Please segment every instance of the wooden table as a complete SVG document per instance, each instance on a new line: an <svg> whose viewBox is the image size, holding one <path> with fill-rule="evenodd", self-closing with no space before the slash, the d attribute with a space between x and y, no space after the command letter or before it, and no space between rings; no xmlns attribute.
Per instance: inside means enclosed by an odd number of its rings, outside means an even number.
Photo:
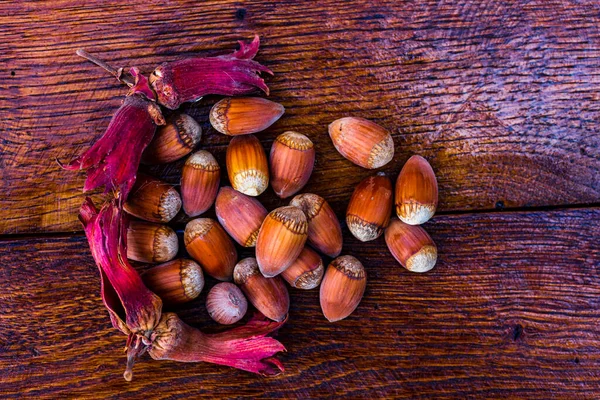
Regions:
<svg viewBox="0 0 600 400"><path fill-rule="evenodd" d="M7 2L0 4L0 283L0 396L45 398L84 397L152 398L257 397L557 398L598 398L600 381L600 8L597 2L542 0L478 1L278 2L78 2L57 0L45 3ZM112 328L100 298L97 271L77 219L85 174L61 171L54 159L70 160L100 136L126 91L113 78L74 55L81 46L118 66L137 66L147 73L161 62L198 54L223 54L235 49L235 40L261 35L262 46L257 59L276 71L268 80L272 99L286 106L286 115L259 137L267 150L278 133L292 129L306 134L318 145L316 169L305 191L325 196L341 219L354 186L371 172L352 165L335 151L326 129L332 119L352 115L372 119L392 131L396 147L395 159L382 169L394 179L410 154L421 154L431 162L440 183L440 213L425 226L439 246L439 263L432 272L423 275L406 272L387 252L383 238L364 244L353 239L344 225L345 251L364 261L370 279L364 299L353 316L332 325L323 318L318 303L318 291L291 291L290 319L278 335L289 351L281 356L287 371L277 378L263 378L217 365L156 362L146 357L136 366L133 383L122 380L124 337ZM208 112L216 96L183 108L203 125L202 148L212 151L224 168L224 154L229 138L215 132L208 123ZM213 326L203 306L204 296L183 308L179 315L194 326ZM177 183L182 161L149 171ZM269 209L283 204L270 189L260 198Z"/></svg>

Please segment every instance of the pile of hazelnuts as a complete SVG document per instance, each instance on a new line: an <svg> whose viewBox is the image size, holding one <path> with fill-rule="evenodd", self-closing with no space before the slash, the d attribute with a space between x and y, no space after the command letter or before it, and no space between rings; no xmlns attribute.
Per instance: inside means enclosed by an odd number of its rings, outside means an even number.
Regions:
<svg viewBox="0 0 600 400"><path fill-rule="evenodd" d="M147 164L165 164L188 156L182 171L180 193L174 185L140 173L124 207L125 211L138 219L131 219L127 234L127 258L140 262L158 264L141 274L145 284L169 306L195 299L203 289L205 273L222 282L213 286L207 296L206 306L210 317L220 324L234 324L246 314L249 302L271 320L282 321L288 316L289 294L284 282L297 289L312 289L320 286L320 303L324 316L330 321L338 321L350 315L361 301L366 285L365 268L359 260L349 255L340 256L343 244L341 226L331 206L320 195L309 193L297 194L309 180L315 161L315 149L312 141L300 132L284 132L274 140L268 160L260 141L252 134L268 128L284 114L284 106L259 97L223 98L210 111L210 124L219 132L232 137L226 152L226 169L231 186L219 187L221 168L211 153L205 150L194 151L201 139L201 128L193 118L185 114L174 114L158 131L141 158ZM435 214L438 195L437 182L430 164L421 156L412 156L403 167L396 181L395 194L396 217L391 218L394 196L391 180L381 172L360 181L351 198L346 212L346 223L351 233L362 242L374 240L385 232L385 241L394 258L409 271L426 272L435 266L438 250L427 232L420 226ZM390 133L378 124L362 118L344 117L329 124L329 134L335 147L344 157L363 168L376 169L388 163L394 156L394 144ZM180 250L176 232L166 224L182 209L192 220L185 226L184 239L185 249L191 258L175 258ZM266 190L270 183L277 196L283 199L294 196L288 205L269 211L255 198ZM255 247L255 256L239 260L234 241L244 247ZM199 217L214 205L217 219ZM334 259L326 269L319 253Z"/></svg>

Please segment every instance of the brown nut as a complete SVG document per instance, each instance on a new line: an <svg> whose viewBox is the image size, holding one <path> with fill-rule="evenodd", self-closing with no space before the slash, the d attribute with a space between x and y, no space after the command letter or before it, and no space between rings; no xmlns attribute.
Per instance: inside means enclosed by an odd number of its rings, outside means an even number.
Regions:
<svg viewBox="0 0 600 400"><path fill-rule="evenodd" d="M321 257L314 251L308 247L305 247L302 251L299 256L287 269L283 271L281 275L292 287L300 289L312 289L318 286L322 279L324 272L324 266Z"/></svg>
<svg viewBox="0 0 600 400"><path fill-rule="evenodd" d="M277 196L281 198L286 198L296 193L305 186L311 175L315 161L315 150L312 141L304 135L296 132L289 131L278 136L273 143L271 150L270 157L271 184Z"/></svg>
<svg viewBox="0 0 600 400"><path fill-rule="evenodd" d="M193 118L186 114L176 114L167 119L166 125L159 127L152 140L143 152L142 161L149 164L159 164L173 162L183 157L193 151L200 141L202 134L202 130L200 126Z"/></svg>
<svg viewBox="0 0 600 400"><path fill-rule="evenodd" d="M241 290L234 284L229 282L222 282L215 285L208 294L206 300L206 307L209 314L212 319L220 324L229 325L238 322L246 313L248 305L245 297Z"/></svg>
<svg viewBox="0 0 600 400"><path fill-rule="evenodd" d="M420 226L407 224L393 217L391 222L385 232L385 240L389 250L396 260L405 268L410 271L420 273L429 271L435 266L437 259L437 247L426 231Z"/></svg>
<svg viewBox="0 0 600 400"><path fill-rule="evenodd" d="M204 285L204 278L202 270L198 264L191 260L187 259L177 259L151 268L144 272L141 276L145 285L162 299L165 304L174 305L184 303L192 300L198 297Z"/></svg>
<svg viewBox="0 0 600 400"><path fill-rule="evenodd" d="M186 249L192 258L200 264L205 272L216 279L223 281L231 280L234 268L237 258L237 252L233 243L226 233L216 220L208 218L199 218L191 221L185 226L184 239Z"/></svg>
<svg viewBox="0 0 600 400"><path fill-rule="evenodd" d="M268 187L269 175L267 159L264 151L258 139L252 135L235 136L230 142L226 154L226 163L228 175L231 185L236 190L250 196L258 196Z"/></svg>
<svg viewBox="0 0 600 400"><path fill-rule="evenodd" d="M266 129L278 120L283 114L285 110L282 105L263 98L253 97L241 97L237 98L225 98L216 103L211 109L209 118L211 124L218 132L228 135L241 135L250 134L262 131Z"/></svg>
<svg viewBox="0 0 600 400"><path fill-rule="evenodd" d="M301 253L307 239L308 222L305 215L299 208L291 206L287 206L278 208L270 212L265 219L261 227L257 238L256 249L256 257L261 273L266 277L272 277L278 275L291 265Z"/></svg>
<svg viewBox="0 0 600 400"><path fill-rule="evenodd" d="M138 173L136 181L124 206L124 210L128 213L146 221L155 222L168 222L179 212L182 203L179 193L175 190L174 186L165 182L142 173Z"/></svg>
<svg viewBox="0 0 600 400"><path fill-rule="evenodd" d="M215 212L220 223L227 232L236 242L245 247L255 247L256 241L261 225L267 215L267 211L257 199L243 194L230 187L222 187L219 191L215 204Z"/></svg>
<svg viewBox="0 0 600 400"><path fill-rule="evenodd" d="M236 265L234 271L234 281L242 290L246 295L251 304L266 317L279 322L284 320L289 310L289 294L284 282L280 277L266 278L260 273L257 262L255 258L245 258Z"/></svg>
<svg viewBox="0 0 600 400"><path fill-rule="evenodd" d="M144 221L130 220L127 231L127 258L133 260L148 263L161 263L169 261L175 258L179 249L177 235L173 229L166 225L157 224Z"/></svg>
<svg viewBox="0 0 600 400"><path fill-rule="evenodd" d="M352 234L358 239L364 242L373 240L380 236L385 228L388 224L392 209L392 184L389 178L382 172L375 175L365 178L355 189L349 203L346 215L346 219L347 225Z"/></svg>
<svg viewBox="0 0 600 400"><path fill-rule="evenodd" d="M414 154L406 163L403 167L397 179L395 189L395 196L396 212L399 218L404 222L411 225L419 225L428 221L434 214L436 210L438 202L438 187L436 178L433 170L427 160L422 157Z"/></svg>
<svg viewBox="0 0 600 400"><path fill-rule="evenodd" d="M373 169L381 167L385 165L392 160L394 153L394 145L392 137L388 131L375 123L365 119L356 117L346 117L334 121L329 126L329 135L332 140L335 147L341 155L356 164L364 168Z"/></svg>
<svg viewBox="0 0 600 400"><path fill-rule="evenodd" d="M220 168L216 160L210 152L201 150L188 157L182 170L181 185L181 194L184 212L190 217L194 217L202 214L208 210L214 202L219 188L220 178Z"/></svg>
<svg viewBox="0 0 600 400"><path fill-rule="evenodd" d="M306 193L295 196L291 201L290 205L295 206L301 209L307 217L308 225L308 243L322 253L331 257L337 257L341 252L343 243L341 227L338 219L331 207L324 198L312 193Z"/></svg>
<svg viewBox="0 0 600 400"><path fill-rule="evenodd" d="M322 281L320 289L320 303L324 316L331 322L338 321L347 317L356 309L362 298L366 287L366 272L362 264L355 257L346 255L336 258L328 266Z"/></svg>

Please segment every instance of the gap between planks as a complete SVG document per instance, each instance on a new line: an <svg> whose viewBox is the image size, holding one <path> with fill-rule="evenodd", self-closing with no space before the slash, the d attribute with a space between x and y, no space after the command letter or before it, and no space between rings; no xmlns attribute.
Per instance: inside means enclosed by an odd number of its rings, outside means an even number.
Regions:
<svg viewBox="0 0 600 400"><path fill-rule="evenodd" d="M590 209L590 210L600 208L600 203L590 203L586 204L581 204L559 205L531 207L505 208L470 210L447 211L437 212L434 217L479 214L508 214L512 213L517 214L521 214L531 212L547 212ZM79 231L57 232L19 233L15 234L0 234L0 242L5 241L9 241L40 238L38 239L49 238L74 237L85 235L83 230L77 230ZM178 233L184 231L181 229L175 229ZM345 221L340 221L343 225Z"/></svg>

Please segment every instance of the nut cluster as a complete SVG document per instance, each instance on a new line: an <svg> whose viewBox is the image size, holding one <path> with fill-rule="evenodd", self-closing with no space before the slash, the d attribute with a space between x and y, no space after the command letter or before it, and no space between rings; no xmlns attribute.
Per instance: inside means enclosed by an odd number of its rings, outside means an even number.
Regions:
<svg viewBox="0 0 600 400"><path fill-rule="evenodd" d="M367 271L357 257L342 255L343 239L339 218L326 200L313 193L298 193L308 184L315 162L315 145L305 134L289 131L279 134L267 153L256 134L274 125L286 110L282 105L257 97L227 97L213 106L209 119L215 130L231 138L226 154L226 173L231 186L219 187L223 175L218 160L206 150L195 151L202 138L202 128L190 115L174 112L164 117L161 107L176 111L182 103L194 102L206 95L245 96L259 89L268 94L269 90L260 74L273 72L253 59L260 45L257 35L251 43L240 42L239 51L219 57L192 57L161 64L148 77L135 67L115 69L80 49L77 53L105 69L131 88L101 139L63 168L88 171L84 191L101 187L114 195L99 210L89 197L82 205L79 216L101 277L101 296L114 327L126 335L127 366L123 377L131 381L133 363L146 351L152 358L188 362L209 361L264 375L274 375L283 371L283 365L273 356L286 348L268 335L281 327L289 317L290 297L286 284L301 290L319 287L320 305L325 318L332 322L346 318L357 308L365 292ZM391 180L382 171L364 179L355 189L347 208L346 223L351 234L363 243L383 236L393 257L409 271L426 272L437 263L437 247L421 225L435 214L438 198L437 180L427 160L415 155L405 163L393 189ZM378 169L388 164L394 157L394 140L388 130L365 118L344 117L329 124L329 135L335 148L344 157L364 169ZM197 298L205 285L205 274L221 282L212 286L205 302L209 316L220 324L232 324L242 320L250 304L261 312L242 325L224 332L207 334L184 323L176 314L162 310ZM176 186L137 171L139 164L166 164L186 157L179 192ZM292 198L289 204L268 211L257 198L270 186L280 199ZM181 246L176 232L166 223L187 221ZM128 259L155 265L140 275ZM254 249L254 257L238 258L238 246ZM216 219L204 214L214 206ZM322 256L333 258L326 268ZM395 205L397 217L389 218Z"/></svg>
<svg viewBox="0 0 600 400"><path fill-rule="evenodd" d="M290 298L285 282L295 289L313 289L320 286L320 303L324 316L332 322L347 318L358 306L365 291L367 273L362 263L355 257L341 254L343 245L342 229L335 212L325 199L314 193L298 193L309 181L315 161L315 146L308 137L298 132L284 132L274 140L268 157L256 134L272 125L283 115L284 107L274 102L259 98L224 98L214 105L210 114L210 122L216 131L232 137L226 153L226 165L230 186L220 186L221 176L219 162L206 149L194 152L201 130L188 116L173 116L161 132L145 162L167 162L191 153L183 166L180 197L173 186L144 175L138 180L125 207L129 213L147 221L132 221L128 233L128 258L148 263L165 263L147 270L143 280L169 304L176 304L196 298L204 285L203 272L221 282L212 287L205 303L211 318L222 324L232 324L244 317L249 303L273 321L285 321L289 310ZM412 156L398 175L394 191L392 180L382 171L362 180L356 187L347 207L346 223L350 233L362 242L371 241L383 235L393 257L409 271L422 272L430 270L436 264L437 250L431 238L420 225L432 217L437 206L437 183L431 165L421 156ZM394 156L393 140L389 132L373 122L361 118L347 117L330 123L329 134L335 147L343 156L361 167L372 169L386 165ZM179 247L176 233L165 224L181 209L190 218L183 235L186 252L193 260L175 259ZM276 196L283 199L295 195L287 205L268 211L256 197L264 192L270 184ZM255 249L255 256L239 260L236 245ZM217 219L200 217L214 205ZM333 259L327 266L320 254ZM390 216L395 209L398 218Z"/></svg>
<svg viewBox="0 0 600 400"><path fill-rule="evenodd" d="M390 179L382 172L364 179L357 185L349 203L346 214L346 223L351 233L362 242L374 240L385 232L385 241L391 254L406 269L413 272L427 272L435 266L437 259L437 247L429 235L420 225L432 218L436 210L438 202L438 189L437 182L433 169L426 159L418 155L413 155L404 165L397 178L394 191ZM393 157L394 151L393 141L388 131L373 122L361 118L345 117L332 122L329 126L329 134L335 147L343 156L357 165L370 169L381 167L388 163ZM393 204L398 218L390 218Z"/></svg>
<svg viewBox="0 0 600 400"><path fill-rule="evenodd" d="M134 363L146 352L155 360L170 360L182 362L207 362L224 365L267 376L280 374L285 368L275 355L285 349L282 343L269 336L285 323L288 308L273 316L281 322L270 321L259 313L237 327L221 332L208 334L183 322L175 313L164 310L163 306L171 306L197 298L204 285L204 272L219 280L232 280L238 252L225 230L214 219L200 218L190 221L184 235L186 250L198 263L186 258L175 259L180 247L176 233L166 225L182 210L191 217L200 216L213 206L220 186L220 166L214 157L206 151L199 151L188 158L182 172L180 195L175 186L138 172L139 163L160 164L172 162L192 153L202 138L202 129L192 117L178 112L163 115L164 109L177 110L182 103L194 102L207 95L239 96L248 95L258 89L268 94L270 90L259 74L272 74L269 68L253 60L259 49L260 40L256 35L251 43L239 42L239 49L231 54L214 57L194 56L162 63L148 76L135 67L116 69L80 48L76 53L101 67L130 88L101 138L78 157L66 164L56 161L67 170L86 170L85 191L103 187L110 197L99 209L89 197L83 202L78 216L83 228L101 279L100 294L113 326L127 337L125 380L132 381ZM211 120L224 134L248 136L234 141L241 150L247 144L254 145L254 154L232 150L228 168L234 188L254 196L265 190L268 180L268 168L265 155L257 139L246 135L267 128L284 113L282 106L263 98L226 98L215 106ZM241 290L234 283L223 282L210 290L206 305L210 316L219 323L230 324L239 321L246 313L247 303ZM227 219L227 230L237 233L236 241L249 246L254 242L267 211L252 201L241 201L252 210L251 222L258 225L238 229L236 219ZM142 274L129 262L127 257L146 263L163 263L148 269ZM302 181L297 181L295 186L281 186L290 195ZM291 176L295 168L282 168L282 176ZM223 211L219 217L225 221L227 211ZM283 296L280 292L274 292L275 299ZM263 118L254 118L257 111Z"/></svg>

